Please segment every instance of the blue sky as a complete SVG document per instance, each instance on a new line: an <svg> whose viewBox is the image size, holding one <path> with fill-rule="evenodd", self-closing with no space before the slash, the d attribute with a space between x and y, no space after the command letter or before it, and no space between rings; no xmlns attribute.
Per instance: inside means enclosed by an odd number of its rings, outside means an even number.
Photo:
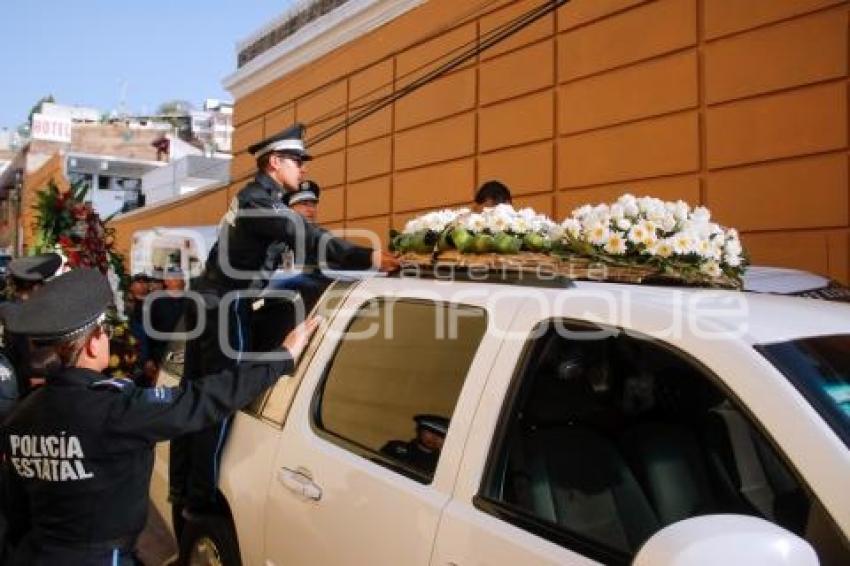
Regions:
<svg viewBox="0 0 850 566"><path fill-rule="evenodd" d="M199 108L206 97L231 99L221 85L221 79L235 70L235 44L286 10L289 0L4 0L0 5L0 126L12 128L25 121L32 105L42 96L52 93L59 103L96 107L105 111L119 108L123 84L126 80L126 108L133 113L152 112L163 100L186 99Z"/></svg>

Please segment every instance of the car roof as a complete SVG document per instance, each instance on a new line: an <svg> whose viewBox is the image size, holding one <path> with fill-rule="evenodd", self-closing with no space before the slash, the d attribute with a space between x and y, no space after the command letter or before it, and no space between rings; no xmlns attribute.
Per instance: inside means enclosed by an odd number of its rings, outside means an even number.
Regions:
<svg viewBox="0 0 850 566"><path fill-rule="evenodd" d="M809 272L788 268L761 266L750 266L743 275L744 290L748 291L764 293L789 294L826 288L831 282L829 278Z"/></svg>
<svg viewBox="0 0 850 566"><path fill-rule="evenodd" d="M554 317L575 317L564 297L570 293L590 299L597 296L620 305L627 304L636 306L634 311L663 320L664 314L676 309L683 310L685 318L698 319L700 327L712 327L715 332L728 332L749 344L769 344L807 337L841 334L850 334L850 305L808 298L701 288L579 281L571 282L567 288L547 288L530 285L507 285L483 282L448 282L425 278L382 277L369 279L364 283L371 291L393 293L402 290L442 296L444 300L452 300L452 285L462 285L466 293L460 296L470 296L467 291L474 290L480 295L515 288L517 298L542 298ZM640 322L632 315L636 330L640 330Z"/></svg>

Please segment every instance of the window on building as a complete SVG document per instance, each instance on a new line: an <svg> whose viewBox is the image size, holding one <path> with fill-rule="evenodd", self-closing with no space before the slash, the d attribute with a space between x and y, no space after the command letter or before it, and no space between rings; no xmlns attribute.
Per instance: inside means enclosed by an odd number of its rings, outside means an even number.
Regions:
<svg viewBox="0 0 850 566"><path fill-rule="evenodd" d="M810 541L824 563L850 563L848 552L826 512L757 425L705 369L677 351L631 334L608 332L605 339L575 340L577 332L607 330L595 326L558 323L557 328L570 330L570 338L551 325L532 346L521 373L515 395L506 405L504 424L498 433L480 496L476 500L479 507L536 534L607 564L630 563L639 547L657 531L677 521L705 514L746 514L764 518Z"/></svg>
<svg viewBox="0 0 850 566"><path fill-rule="evenodd" d="M327 438L365 457L424 483L430 483L439 460L440 451L462 386L486 327L486 312L479 308L422 301L393 301L375 300L364 305L354 317L329 367L316 406L315 425Z"/></svg>
<svg viewBox="0 0 850 566"><path fill-rule="evenodd" d="M68 179L72 185L76 185L80 183L90 189L93 183L93 175L89 173L73 172L68 172Z"/></svg>

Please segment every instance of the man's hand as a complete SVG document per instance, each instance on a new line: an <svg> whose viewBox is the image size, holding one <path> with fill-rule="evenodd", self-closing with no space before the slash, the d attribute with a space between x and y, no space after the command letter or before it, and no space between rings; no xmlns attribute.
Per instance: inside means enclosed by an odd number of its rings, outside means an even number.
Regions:
<svg viewBox="0 0 850 566"><path fill-rule="evenodd" d="M298 325L295 329L290 332L283 341L282 346L289 352L293 359L293 363L297 363L310 339L318 327L322 320L322 316L315 316Z"/></svg>
<svg viewBox="0 0 850 566"><path fill-rule="evenodd" d="M382 272L387 273L391 273L397 271L400 267L398 259L392 254L383 250L378 249L373 251L372 256L372 266Z"/></svg>

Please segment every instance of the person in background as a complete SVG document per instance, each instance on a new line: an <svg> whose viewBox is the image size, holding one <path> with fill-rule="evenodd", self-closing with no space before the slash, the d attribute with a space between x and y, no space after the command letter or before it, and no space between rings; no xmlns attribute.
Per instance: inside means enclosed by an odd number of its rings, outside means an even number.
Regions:
<svg viewBox="0 0 850 566"><path fill-rule="evenodd" d="M9 263L7 268L8 278L7 288L10 301L19 303L26 300L28 296L56 274L62 264L62 257L55 253L46 253L16 258Z"/></svg>
<svg viewBox="0 0 850 566"><path fill-rule="evenodd" d="M184 295L185 281L182 271L176 267L166 269L163 276L164 293L153 297L151 301L150 322L153 330L160 333L170 334L174 332L184 314L187 300ZM149 356L143 367L146 382L153 385L163 361L168 345L168 340L149 336Z"/></svg>
<svg viewBox="0 0 850 566"><path fill-rule="evenodd" d="M139 346L139 354L140 362L144 368L145 364L150 358L150 341L144 327L144 310L146 306L145 300L150 291L150 279L147 275L139 273L132 276L128 288L125 299L125 310L128 320L129 331L138 342Z"/></svg>
<svg viewBox="0 0 850 566"><path fill-rule="evenodd" d="M158 269L154 269L151 275L148 280L148 288L149 292L162 291L165 287L165 270L157 268Z"/></svg>
<svg viewBox="0 0 850 566"><path fill-rule="evenodd" d="M311 180L304 180L299 185L298 190L288 193L284 197L284 202L296 212L310 222L317 223L320 191L318 184Z"/></svg>
<svg viewBox="0 0 850 566"><path fill-rule="evenodd" d="M24 362L28 346L24 337L6 331L4 320L28 299L30 295L52 278L60 268L62 263L61 255L53 253L14 258L7 266L10 295L9 299L0 310L0 322L4 327L0 333L0 401L0 420L6 416L20 399L24 398L34 389L43 384L43 376L34 375L30 369Z"/></svg>
<svg viewBox="0 0 850 566"><path fill-rule="evenodd" d="M106 279L97 269L77 268L47 283L6 320L11 330L27 338L33 347L28 362L40 368L48 383L15 409L4 424L0 444L9 484L5 503L10 541L17 544L13 565L138 565L133 553L137 537L145 526L155 444L212 424L244 406L277 382L280 376L291 372L320 320L306 321L286 337L271 361L241 363L196 382L184 382L180 387L142 389L125 379L105 379L101 372L108 366L110 344L105 312L114 296Z"/></svg>
<svg viewBox="0 0 850 566"><path fill-rule="evenodd" d="M484 183L480 186L475 196L475 208L479 211L484 208L488 208L496 206L500 204L512 204L512 198L511 193L507 186L498 181L492 180Z"/></svg>
<svg viewBox="0 0 850 566"><path fill-rule="evenodd" d="M442 416L430 414L421 414L413 417L416 424L416 437L408 441L396 440L389 441L386 445L381 448L381 452L416 469L429 475L433 474L436 468L450 422L448 418Z"/></svg>

